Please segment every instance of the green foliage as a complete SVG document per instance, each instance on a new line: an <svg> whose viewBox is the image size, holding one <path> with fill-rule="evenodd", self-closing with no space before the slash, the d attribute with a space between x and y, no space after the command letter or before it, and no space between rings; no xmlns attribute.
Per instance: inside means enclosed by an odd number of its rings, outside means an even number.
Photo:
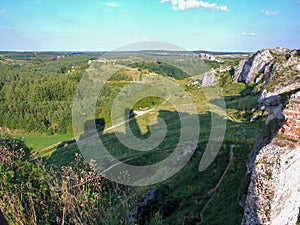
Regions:
<svg viewBox="0 0 300 225"><path fill-rule="evenodd" d="M218 61L208 60L204 60L204 62L209 66L207 67L216 69L220 67L220 63Z"/></svg>
<svg viewBox="0 0 300 225"><path fill-rule="evenodd" d="M225 71L227 72L223 72L218 74L219 76L219 86L223 86L227 84L231 84L232 82L232 74L231 76L230 71Z"/></svg>
<svg viewBox="0 0 300 225"><path fill-rule="evenodd" d="M134 68L138 68L144 70L148 70L149 72L153 72L164 76L168 76L173 78L179 80L189 77L190 76L183 71L171 65L169 65L159 62L156 63L152 62L143 62L141 63L135 63L131 64L131 67Z"/></svg>
<svg viewBox="0 0 300 225"><path fill-rule="evenodd" d="M3 214L11 225L28 224L32 225L43 224L47 225L54 224L120 224L119 216L122 212L122 206L115 212L109 210L112 202L116 201L121 196L118 194L112 195L110 190L105 190L102 186L105 182L95 171L92 166L82 159L81 155L76 155L74 161L67 166L60 167L60 170L55 170L51 167L47 170L42 162L33 162L25 161L24 155L21 146L15 145L16 141L7 137L0 145L0 208L5 209ZM6 146L14 146L11 150ZM115 189L117 194L119 189ZM11 154L12 150L15 154Z"/></svg>
<svg viewBox="0 0 300 225"><path fill-rule="evenodd" d="M153 96L149 96L149 97L144 98L135 103L132 109L135 110L143 110L148 109L148 110L152 108L157 105L161 104L163 101L164 100L158 97Z"/></svg>
<svg viewBox="0 0 300 225"><path fill-rule="evenodd" d="M0 95L0 127L7 127L13 129L20 129L29 132L34 131L40 133L44 133L51 134L56 133L63 134L72 132L71 125L71 109L70 105L78 83L84 71L87 67L87 61L91 56L66 55L64 58L56 59L57 54L37 53L39 54L29 53L3 53L5 59L0 61L0 82L1 80Z"/></svg>
<svg viewBox="0 0 300 225"><path fill-rule="evenodd" d="M111 76L109 80L110 81L132 81L133 79L127 75L125 71L121 70L119 71L118 71Z"/></svg>

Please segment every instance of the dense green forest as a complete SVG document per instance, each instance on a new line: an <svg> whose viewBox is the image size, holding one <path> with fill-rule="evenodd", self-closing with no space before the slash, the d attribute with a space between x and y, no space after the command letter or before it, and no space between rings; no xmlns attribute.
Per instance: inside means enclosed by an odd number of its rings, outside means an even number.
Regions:
<svg viewBox="0 0 300 225"><path fill-rule="evenodd" d="M94 56L72 54L60 55L52 53L2 53L0 63L0 79L1 83L0 90L0 111L1 115L0 122L0 126L13 129L20 129L28 132L32 131L49 134L58 133L71 133L71 102L78 83L87 67L87 61Z"/></svg>

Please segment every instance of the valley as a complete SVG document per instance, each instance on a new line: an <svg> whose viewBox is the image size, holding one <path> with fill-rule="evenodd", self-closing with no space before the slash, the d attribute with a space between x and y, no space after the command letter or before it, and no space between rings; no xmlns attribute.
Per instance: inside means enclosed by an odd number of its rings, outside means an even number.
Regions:
<svg viewBox="0 0 300 225"><path fill-rule="evenodd" d="M0 161L3 184L0 188L1 195L7 197L0 199L0 207L10 224L28 224L33 214L36 224L212 224L241 224L251 176L246 170L254 147L261 135L271 140L279 128L279 122L265 126L274 104L264 106L259 105L262 94L268 91L266 97L278 95L288 103L291 95L299 90L299 70L295 67L300 60L297 51L284 50L283 53L276 50L269 50L270 62L263 62L269 66L265 71L258 67L247 72L244 68L251 57L259 61L261 53L208 53L214 56L212 60L198 52L164 52L163 56L155 51L114 53L110 54L91 52L77 53L68 52L34 53L0 52L0 104L1 150L7 149L20 155L8 165L5 160ZM137 176L122 167L124 163L138 167L146 167L168 159L172 155L180 163L180 155L175 155L178 144L181 149L192 152L189 159L182 167L170 166L175 172L167 179L147 185L139 185L152 176L158 181L163 174L174 172L162 169L143 176ZM190 148L180 142L183 128L192 141L195 135L198 141L190 144ZM98 138L114 160L98 153L98 144L93 140ZM288 76L295 78L284 83L285 90L280 92L284 74L281 67L290 69ZM198 171L201 158L212 160L205 169ZM192 118L199 123L188 123L183 127L184 118ZM117 184L109 179L109 175L119 176ZM135 143L137 150L124 143ZM219 146L215 151L206 146ZM142 150L148 143L152 149ZM292 59L284 57L290 51ZM20 149L26 149L26 154L20 153ZM119 99L128 101L124 105ZM140 141L133 142L132 137ZM205 158L207 154L211 154L210 158ZM137 183L131 183L135 178Z"/></svg>

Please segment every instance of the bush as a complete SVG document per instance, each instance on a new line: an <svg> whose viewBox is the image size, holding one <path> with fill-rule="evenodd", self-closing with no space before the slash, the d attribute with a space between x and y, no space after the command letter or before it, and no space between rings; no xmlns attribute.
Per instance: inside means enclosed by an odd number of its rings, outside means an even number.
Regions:
<svg viewBox="0 0 300 225"><path fill-rule="evenodd" d="M110 202L115 198L119 197L109 196L102 188L102 179L90 165L90 164L83 160L82 156L77 154L75 162L58 170L52 168L46 169L43 162L33 162L26 160L28 157L26 153L28 148L24 146L22 141L5 136L1 137L0 148L0 209L6 209L2 212L10 225L44 224L120 224L119 215L122 210L117 210L113 213L108 211Z"/></svg>

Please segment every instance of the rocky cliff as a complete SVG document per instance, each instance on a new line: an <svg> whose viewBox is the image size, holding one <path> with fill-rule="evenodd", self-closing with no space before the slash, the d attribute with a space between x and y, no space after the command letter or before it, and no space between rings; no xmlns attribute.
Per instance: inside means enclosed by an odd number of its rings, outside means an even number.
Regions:
<svg viewBox="0 0 300 225"><path fill-rule="evenodd" d="M253 163L249 167L251 174L251 179L244 208L244 215L242 223L244 225L262 224L279 225L285 224L292 225L296 224L298 218L300 203L300 177L299 179L300 166L300 92L295 93L297 94L292 95L283 111L275 113L283 117L270 118L269 124L276 119L281 120L283 124L276 135L271 142L258 151L254 158ZM265 99L265 103L281 105L277 97L272 97L269 101ZM265 144L262 139L259 139L256 148ZM268 109L272 112L272 107ZM277 106L276 110L280 111Z"/></svg>
<svg viewBox="0 0 300 225"><path fill-rule="evenodd" d="M274 140L278 142L282 141L282 142L286 140L287 144L291 145L300 146L300 91L293 95L292 95L288 105L286 107L283 112L284 118L283 126L282 127L279 131L278 136L279 137ZM282 140L279 139L283 136Z"/></svg>
<svg viewBox="0 0 300 225"><path fill-rule="evenodd" d="M215 75L216 73L214 69L211 69L211 70L205 73L202 80L202 84L200 84L204 87L212 86L216 85L216 77Z"/></svg>
<svg viewBox="0 0 300 225"><path fill-rule="evenodd" d="M298 178L300 169L300 148L293 149L288 146L284 147L281 147L276 144L272 143L263 148L257 156L255 169L252 174L245 205L244 216L242 223L244 225L264 224L277 225L295 225L298 218L300 202L300 179Z"/></svg>
<svg viewBox="0 0 300 225"><path fill-rule="evenodd" d="M249 57L250 58L241 61L236 69L236 73L235 78L236 81L241 82L243 81L247 83L255 83L259 82L259 79L255 79L258 74L264 73L265 69L274 59L273 55L272 55L270 50L266 49L257 52Z"/></svg>
<svg viewBox="0 0 300 225"><path fill-rule="evenodd" d="M284 48L276 48L274 49L265 49L261 50L250 56L246 59L241 61L235 70L235 74L233 78L235 82L244 82L248 84L257 84L262 83L265 89L264 97L268 97L274 95L286 92L300 87L300 50L291 50Z"/></svg>

